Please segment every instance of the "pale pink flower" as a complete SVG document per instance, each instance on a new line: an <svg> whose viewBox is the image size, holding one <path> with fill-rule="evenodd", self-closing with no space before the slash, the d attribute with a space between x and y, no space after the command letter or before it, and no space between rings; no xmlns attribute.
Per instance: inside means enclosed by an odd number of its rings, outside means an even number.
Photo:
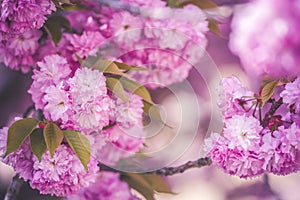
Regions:
<svg viewBox="0 0 300 200"><path fill-rule="evenodd" d="M106 96L107 92L106 84L106 80L103 74L97 70L94 70L86 68L84 68L76 70L75 75L71 78L69 79L70 91L72 98L73 101L75 105L79 105L86 102L90 100L93 100L97 98L102 96Z"/></svg>
<svg viewBox="0 0 300 200"><path fill-rule="evenodd" d="M118 44L122 49L122 46L132 46L132 45L140 40L143 26L143 23L142 18L133 16L133 15L126 11L122 11L117 13L113 14L111 20L109 21L109 25L112 30L113 38L114 41L118 43Z"/></svg>
<svg viewBox="0 0 300 200"><path fill-rule="evenodd" d="M233 115L232 118L225 120L224 137L228 139L229 141L228 147L233 149L236 148L240 148L246 150L255 150L259 146L260 138L260 132L264 129L260 126L260 122L255 118L251 116L248 117L244 115Z"/></svg>
<svg viewBox="0 0 300 200"><path fill-rule="evenodd" d="M128 98L128 102L125 101L119 98L116 98L115 103L115 116L116 122L120 124L123 127L128 128L132 126L142 126L143 118L143 106L142 98L134 94L128 93L126 93L126 97Z"/></svg>
<svg viewBox="0 0 300 200"><path fill-rule="evenodd" d="M96 31L85 31L81 34L83 35L72 34L68 34L66 35L66 39L70 42L70 46L66 47L72 52L73 52L72 58L76 61L77 61L76 55L83 59L87 58L89 56L96 56L97 52L98 52L101 45L101 44L105 39L101 34L100 32Z"/></svg>
<svg viewBox="0 0 300 200"><path fill-rule="evenodd" d="M299 51L300 39L298 32L299 28L300 11L299 2L300 1L294 0L289 1L289 3L279 0L256 0L239 7L235 10L232 25L232 32L230 38L230 48L234 53L240 57L243 66L248 73L254 76L261 76L265 75L278 77L295 76L300 73L300 68L298 67L300 63Z"/></svg>
<svg viewBox="0 0 300 200"><path fill-rule="evenodd" d="M293 81L294 82L288 83L286 84L284 89L280 94L280 95L283 99L283 102L291 106L292 105L294 105L295 110L298 114L300 111L300 76Z"/></svg>
<svg viewBox="0 0 300 200"><path fill-rule="evenodd" d="M67 199L70 200L115 200L119 199L126 200L136 200L140 199L136 197L131 193L129 186L124 182L120 181L120 176L118 173L110 172L101 172L98 177L95 183L91 184L89 187L83 188L76 194L68 197Z"/></svg>
<svg viewBox="0 0 300 200"><path fill-rule="evenodd" d="M58 121L60 119L64 121L68 121L69 117L69 113L68 112L70 108L69 101L68 93L66 91L54 86L51 86L47 88L45 96L43 98L43 102L46 104L43 110L46 117L54 121Z"/></svg>
<svg viewBox="0 0 300 200"><path fill-rule="evenodd" d="M237 77L233 76L227 78L223 78L220 84L221 85L219 97L219 101L218 105L222 112L224 119L232 117L233 115L240 114L253 114L250 112L246 113L246 112L252 105L252 101L246 101L255 95L254 94L254 93L246 88L242 86L240 81Z"/></svg>
<svg viewBox="0 0 300 200"><path fill-rule="evenodd" d="M62 144L58 148L55 152L52 159L48 151L43 155L41 162L39 162L37 158L33 157L32 179L29 182L31 187L39 190L41 194L49 194L59 196L65 196L73 194L79 191L82 187L86 187L90 184L94 182L97 176L99 169L95 160L91 159L88 165L89 171L87 173L78 158L71 149L70 147Z"/></svg>
<svg viewBox="0 0 300 200"><path fill-rule="evenodd" d="M111 100L107 97L109 96L105 96L103 97L99 97L99 99L95 99L89 102L83 103L79 106L75 105L72 107L74 114L71 119L75 123L74 125L75 129L78 129L88 133L97 130L101 130L101 129L109 124L111 108Z"/></svg>

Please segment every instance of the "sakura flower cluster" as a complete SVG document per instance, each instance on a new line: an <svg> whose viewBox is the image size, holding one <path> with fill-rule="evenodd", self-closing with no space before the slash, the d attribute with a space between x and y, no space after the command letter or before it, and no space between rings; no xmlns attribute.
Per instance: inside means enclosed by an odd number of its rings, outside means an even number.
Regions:
<svg viewBox="0 0 300 200"><path fill-rule="evenodd" d="M299 91L300 81L299 77L291 82L277 87L278 93L275 92L272 97L274 100L265 103L271 106L264 105L260 110L256 110L255 105L261 101L260 97L241 85L240 81L235 77L230 77L222 79L221 86L220 101L219 105L223 114L224 126L222 134L214 133L206 140L206 145L207 155L211 157L213 164L219 167L226 173L244 178L254 177L263 173L273 173L279 175L285 175L300 170L300 125L298 120L300 115L298 107L299 101ZM264 118L258 116L265 114Z"/></svg>
<svg viewBox="0 0 300 200"><path fill-rule="evenodd" d="M300 65L299 48L300 43L299 28L300 12L299 1L293 0L286 2L278 0L254 0L246 4L235 9L232 25L232 32L230 38L230 46L232 51L239 56L246 71L251 75L257 76L266 75L275 77L290 76L296 76L300 74L299 63Z"/></svg>
<svg viewBox="0 0 300 200"><path fill-rule="evenodd" d="M98 163L105 163L113 166L119 159L130 156L140 150L143 145L145 134L142 121L143 119L143 107L142 98L132 93L127 92L126 95L129 101L122 100L115 96L113 92L108 92L106 85L106 78L100 71L88 68L79 68L72 71L68 62L65 58L56 54L45 57L41 62L38 62L39 69L34 70L33 81L29 91L35 104L36 109L41 110L46 120L55 122L62 129L74 130L84 134L89 140L92 147L92 155L88 164L89 171L87 173L82 164L69 145L64 140L55 151L53 158L47 149L40 162L30 149L29 137L26 139L19 150L10 154L6 157L2 159L3 162L13 167L20 177L29 182L31 187L39 190L41 194L49 194L59 196L66 196L77 193L81 188L86 187L95 181L99 170ZM7 140L8 128L3 128L0 132L0 156L3 157L6 148Z"/></svg>
<svg viewBox="0 0 300 200"><path fill-rule="evenodd" d="M2 39L0 49L1 54L0 61L10 68L17 70L21 69L25 73L36 67L38 62L42 61L45 56L57 53L65 57L71 65L72 70L80 66L76 56L85 59L90 56L97 56L101 55L104 59L117 60L132 65L145 66L150 70L131 72L131 77L135 80L151 88L163 87L178 82L183 81L188 75L192 65L200 61L207 44L206 34L208 30L208 22L204 13L201 9L193 5L188 5L182 8L173 8L167 7L167 3L161 0L140 2L138 1L120 1L121 8L116 8L97 1L82 1L82 4L88 9L68 11L63 12L63 16L69 20L70 24L69 29L62 29L62 38L56 46L50 36L44 37L49 33L38 29L41 28L45 20L45 15L50 13L56 9L51 1L42 0L31 2L31 8L40 7L32 15L26 15L29 19L21 19L28 24L34 24L34 26L26 26L26 30L19 33L15 37ZM20 12L27 1L19 1ZM11 10L13 16L18 10L12 10L12 6L3 10ZM3 11L3 15L7 13L9 11ZM3 8L7 4L3 4Z"/></svg>
<svg viewBox="0 0 300 200"><path fill-rule="evenodd" d="M52 158L48 151L44 154L40 162L30 149L29 137L23 144L19 150L10 154L6 157L1 159L1 161L13 167L15 171L19 174L19 177L29 182L31 187L39 190L41 194L49 194L59 196L65 196L76 193L80 188L88 186L96 180L99 169L97 165L97 161L92 157L87 167L90 171L86 172L83 166L78 158L68 145L64 144L60 145ZM8 127L5 127L0 130L0 155L2 158L6 148L6 143L8 131Z"/></svg>
<svg viewBox="0 0 300 200"><path fill-rule="evenodd" d="M46 56L42 62L38 62L39 70L34 70L33 82L29 91L35 104L36 108L42 110L46 119L59 123L61 128L79 131L93 138L95 157L105 163L113 164L121 158L130 156L136 152L142 147L145 134L142 121L143 119L143 106L142 99L138 96L132 93L126 93L128 101L122 100L107 90L106 83L106 78L100 71L88 68L79 68L72 73L70 65L64 57L54 54L55 55Z"/></svg>
<svg viewBox="0 0 300 200"><path fill-rule="evenodd" d="M15 0L17 1L9 0L1 0L0 15L0 51L1 55L0 57L0 61L10 68L16 70L20 70L25 73L29 72L32 67L36 65L37 57L37 53L39 45L38 41L42 35L42 31L39 30L47 19L46 15L50 14L56 10L54 3L50 0Z"/></svg>

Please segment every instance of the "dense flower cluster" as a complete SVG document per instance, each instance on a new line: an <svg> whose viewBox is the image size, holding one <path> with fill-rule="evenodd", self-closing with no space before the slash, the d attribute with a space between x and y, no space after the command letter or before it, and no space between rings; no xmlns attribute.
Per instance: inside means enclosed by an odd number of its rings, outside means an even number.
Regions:
<svg viewBox="0 0 300 200"><path fill-rule="evenodd" d="M54 55L46 56L42 62L38 62L39 70L34 70L33 82L29 91L37 109L41 109L47 119L57 122L63 128L79 131L87 135L94 133L91 137L98 137L99 133L102 137L106 137L102 140L109 142L105 145L99 145L95 142L94 148L96 157L103 162L113 164L121 158L129 156L136 152L141 148L144 141L143 137L145 135L142 122L143 118L143 106L142 99L138 96L132 93L127 92L128 103L120 99L108 91L106 87L106 79L104 75L97 70L86 68L78 68L73 74L66 59L58 55ZM104 127L111 127L103 130ZM93 138L96 140L100 138Z"/></svg>
<svg viewBox="0 0 300 200"><path fill-rule="evenodd" d="M205 35L208 30L208 22L205 15L198 7L191 5L178 9L168 7L165 1L160 0L152 1L137 2L133 1L120 1L121 8L108 7L108 5L94 2L81 2L90 9L88 10L77 10L64 12L64 16L69 20L72 31L63 30L62 40L55 46L50 37L41 39L42 31L38 32L34 30L42 27L45 17L35 17L42 14L35 11L32 15L25 15L34 19L23 19L28 23L35 24L33 27L27 26L28 31L22 31L15 37L9 39L1 40L0 52L3 54L0 58L0 62L4 62L4 64L13 69L22 69L23 72L27 72L47 55L58 54L64 56L71 65L71 69L80 67L76 55L83 59L89 56L101 55L106 59L115 59L132 65L145 66L150 70L135 72L131 72L131 77L135 80L151 88L162 87L184 80L188 75L192 65L197 63L201 58L207 43ZM44 14L50 14L54 9L51 1L47 5L46 0L39 0L42 2L29 2L34 5L31 8L42 7L40 12ZM15 49L15 45L28 48ZM31 22L38 19L38 22ZM41 5L35 5L37 3L41 3Z"/></svg>
<svg viewBox="0 0 300 200"><path fill-rule="evenodd" d="M300 170L300 126L299 121L293 119L299 119L300 112L298 108L299 100L299 78L290 83L287 83L281 90L280 96L283 98L283 108L271 116L267 116L267 123L263 123L262 120L257 119L254 114L253 109L245 109L244 104L239 102L245 102L245 95L251 100L246 102L255 105L256 99L252 92L252 98L248 96L251 92L244 88L236 77L231 77L222 79L221 84L223 88L220 94L220 104L223 111L224 118L224 127L222 135L214 133L206 141L206 147L207 153L211 158L214 164L222 169L227 173L244 178L256 176L265 172L272 173L279 175L285 175ZM264 109L258 112L269 112Z"/></svg>
<svg viewBox="0 0 300 200"><path fill-rule="evenodd" d="M300 12L299 1L295 0L291 0L287 3L279 0L255 0L240 7L235 11L232 24L232 31L230 39L230 46L232 51L239 56L244 67L249 74L256 75L266 75L278 77L285 76L296 76L300 74L300 68L298 67L300 63L299 51L300 39L298 32L299 28Z"/></svg>
<svg viewBox="0 0 300 200"><path fill-rule="evenodd" d="M14 1L10 0L2 0L0 8L0 51L1 55L0 57L0 61L10 68L16 70L21 70L25 73L29 72L33 65L34 67L38 59L37 56L37 51L39 46L38 42L42 35L42 31L39 30L47 19L46 16L56 10L54 3L50 0L18 0Z"/></svg>
<svg viewBox="0 0 300 200"><path fill-rule="evenodd" d="M26 181L28 181L31 187L39 190L41 194L49 194L59 196L64 196L76 193L81 188L87 186L95 181L99 170L96 160L92 157L88 165L89 172L87 173L77 157L68 145L63 144L59 146L52 159L48 151L43 156L41 162L33 154L30 148L29 140L26 140L19 150L10 154L1 161L13 167L16 172L22 178ZM2 152L5 152L8 128L5 127L0 130L0 148L1 156L3 156Z"/></svg>
<svg viewBox="0 0 300 200"><path fill-rule="evenodd" d="M132 194L131 195L130 189L127 184L119 180L119 174L111 172L101 172L98 177L95 183L94 183L88 187L84 188L83 188L76 194L68 197L67 199L70 200L105 200L113 199L132 200L136 200L140 199L136 197Z"/></svg>

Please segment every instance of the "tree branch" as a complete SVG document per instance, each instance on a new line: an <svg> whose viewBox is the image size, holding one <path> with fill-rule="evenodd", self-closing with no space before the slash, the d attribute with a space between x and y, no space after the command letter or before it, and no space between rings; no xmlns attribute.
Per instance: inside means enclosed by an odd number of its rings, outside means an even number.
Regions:
<svg viewBox="0 0 300 200"><path fill-rule="evenodd" d="M279 107L283 104L283 100L282 97L277 100L279 101L274 102L271 107L270 109L265 115L261 123L262 126L265 127L268 125L269 121L271 118L275 113Z"/></svg>
<svg viewBox="0 0 300 200"><path fill-rule="evenodd" d="M11 183L10 186L9 186L5 196L4 200L17 200L17 196L23 183L23 180L19 178L19 176L17 173L13 178Z"/></svg>
<svg viewBox="0 0 300 200"><path fill-rule="evenodd" d="M206 158L200 158L197 160L193 161L189 161L186 163L182 165L175 167L166 167L159 169L155 171L149 172L147 173L154 174L155 174L163 176L168 176L176 174L182 173L187 170L193 168L200 168L202 167L211 165L212 163L211 159L208 157L204 157Z"/></svg>
<svg viewBox="0 0 300 200"><path fill-rule="evenodd" d="M187 170L193 168L200 168L202 167L211 165L212 163L211 159L208 157L203 157L205 158L200 158L197 160L193 161L189 161L186 163L182 165L175 167L166 167L153 171L143 173L145 174L154 174L162 176L168 176L185 172ZM102 171L107 171L119 173L121 172L117 170L105 165L100 163L98 165Z"/></svg>

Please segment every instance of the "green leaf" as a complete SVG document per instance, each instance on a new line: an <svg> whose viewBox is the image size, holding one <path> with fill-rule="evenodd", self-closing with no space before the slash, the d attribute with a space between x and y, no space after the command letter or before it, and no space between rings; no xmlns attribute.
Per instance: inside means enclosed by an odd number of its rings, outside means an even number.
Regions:
<svg viewBox="0 0 300 200"><path fill-rule="evenodd" d="M75 5L69 1L71 0L52 0L52 1L55 5L57 8L64 10L63 6L61 5Z"/></svg>
<svg viewBox="0 0 300 200"><path fill-rule="evenodd" d="M48 18L44 25L44 28L48 34L52 39L56 46L58 44L61 39L62 35L62 28L65 27L65 28L70 29L70 24L68 20L64 17L62 16L56 15Z"/></svg>
<svg viewBox="0 0 300 200"><path fill-rule="evenodd" d="M144 174L146 175L142 175L147 182L151 185L154 190L160 193L165 193L174 194L174 192L172 192L170 187L168 183L167 183L165 179L164 179L160 176L152 174Z"/></svg>
<svg viewBox="0 0 300 200"><path fill-rule="evenodd" d="M51 122L48 122L44 128L44 129L43 133L46 144L47 147L50 153L51 157L53 157L55 151L61 143L63 139L63 135L64 136L62 131L55 123Z"/></svg>
<svg viewBox="0 0 300 200"><path fill-rule="evenodd" d="M219 26L220 21L219 23L218 21L213 19L209 19L208 22L209 22L208 25L209 30L213 33L222 38L226 38L221 34L218 24Z"/></svg>
<svg viewBox="0 0 300 200"><path fill-rule="evenodd" d="M201 9L209 9L218 7L218 5L212 1L210 0L186 0L182 1L180 4L179 2L180 7L183 7L189 4L192 4L197 6Z"/></svg>
<svg viewBox="0 0 300 200"><path fill-rule="evenodd" d="M120 77L120 79L119 79L125 89L139 96L145 101L150 102L148 103L154 104L150 95L147 89L142 85L125 77Z"/></svg>
<svg viewBox="0 0 300 200"><path fill-rule="evenodd" d="M123 76L125 75L118 67L114 62L106 60L99 60L95 63L94 68L97 69L102 72L110 74L119 76Z"/></svg>
<svg viewBox="0 0 300 200"><path fill-rule="evenodd" d="M68 143L83 165L87 173L88 171L88 166L87 166L89 162L91 154L91 148L90 143L87 137L84 135L78 132L71 130L64 130L63 133Z"/></svg>
<svg viewBox="0 0 300 200"><path fill-rule="evenodd" d="M124 173L121 175L121 179L129 184L129 186L136 190L140 193L148 200L154 200L154 194L158 192L163 193L175 194L171 191L169 184L161 177L156 175L150 175L152 174L147 175L134 173Z"/></svg>
<svg viewBox="0 0 300 200"><path fill-rule="evenodd" d="M125 173L121 175L121 180L127 182L130 187L136 190L141 194L148 200L155 200L154 196L155 192L153 188L151 186L140 174L129 173Z"/></svg>
<svg viewBox="0 0 300 200"><path fill-rule="evenodd" d="M12 125L8 130L7 147L5 155L6 156L15 151L18 150L26 138L31 134L38 124L39 122L38 120L31 118L26 118L19 120L12 124Z"/></svg>
<svg viewBox="0 0 300 200"><path fill-rule="evenodd" d="M31 133L30 138L30 144L32 152L35 154L40 162L43 155L46 151L47 148L43 134L43 129L39 128L37 128Z"/></svg>
<svg viewBox="0 0 300 200"><path fill-rule="evenodd" d="M117 66L118 68L124 70L129 71L134 70L147 71L148 69L144 67L135 66L127 65L127 64L114 61L114 62Z"/></svg>
<svg viewBox="0 0 300 200"><path fill-rule="evenodd" d="M126 96L125 91L121 83L118 78L112 77L106 77L106 82L107 88L111 91L118 97L123 100L123 101L128 102L128 98Z"/></svg>
<svg viewBox="0 0 300 200"><path fill-rule="evenodd" d="M267 102L273 95L277 86L278 86L279 80L273 80L268 82L263 86L261 94L261 99L263 104Z"/></svg>
<svg viewBox="0 0 300 200"><path fill-rule="evenodd" d="M144 106L143 109L144 111L150 118L158 121L165 125L166 127L173 128L173 127L168 124L163 120L161 116L160 109L156 104L147 102L148 101L143 101Z"/></svg>

